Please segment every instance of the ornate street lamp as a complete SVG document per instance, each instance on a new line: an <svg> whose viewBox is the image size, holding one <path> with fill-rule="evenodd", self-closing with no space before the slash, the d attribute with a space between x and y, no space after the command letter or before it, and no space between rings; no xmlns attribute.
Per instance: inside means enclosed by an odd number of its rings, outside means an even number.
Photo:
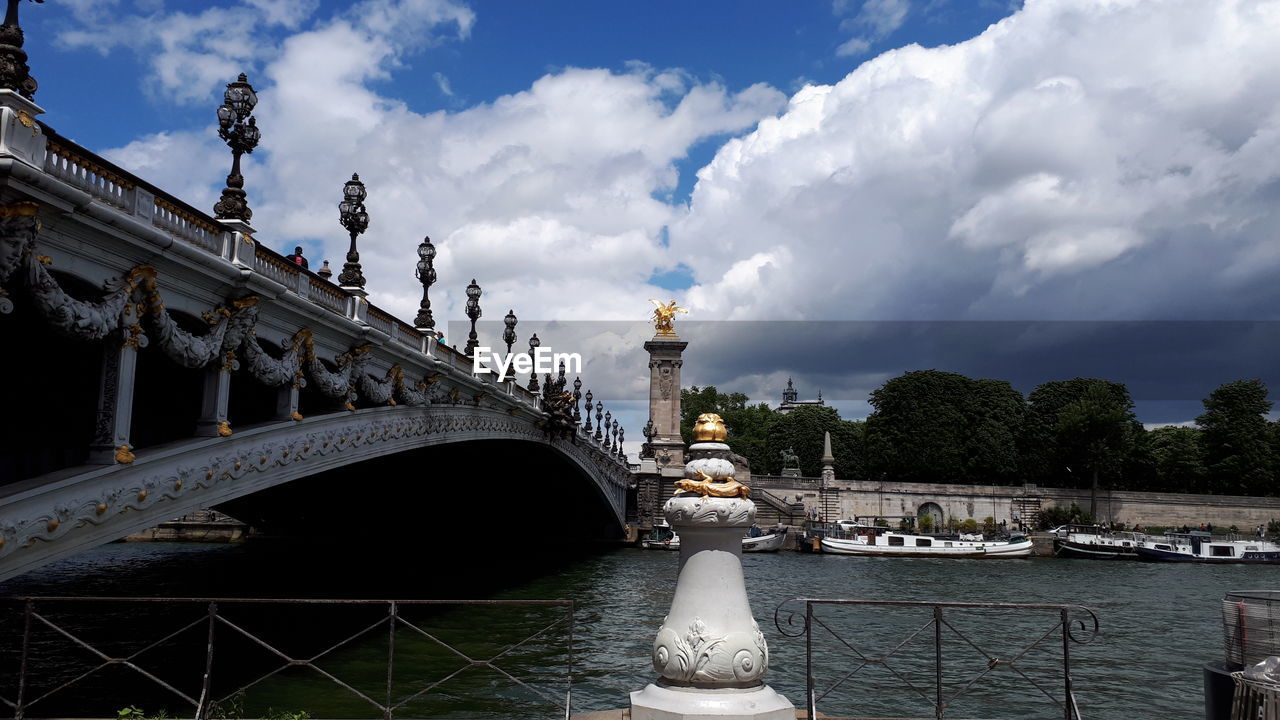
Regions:
<svg viewBox="0 0 1280 720"><path fill-rule="evenodd" d="M604 433L602 439L602 443L606 449L609 447L610 433L611 433L610 420L612 416L610 411L606 411L604 415L604 420L603 427ZM616 425L612 428L612 432L616 432Z"/></svg>
<svg viewBox="0 0 1280 720"><path fill-rule="evenodd" d="M618 456L621 461L626 462L626 454L623 448L625 434L624 429L620 427L618 430Z"/></svg>
<svg viewBox="0 0 1280 720"><path fill-rule="evenodd" d="M642 435L647 439L643 445L641 451L641 457L652 457L652 449L651 445L653 437L656 435L652 420L650 417L642 431Z"/></svg>
<svg viewBox="0 0 1280 720"><path fill-rule="evenodd" d="M540 345L540 341L536 333L533 333L528 342L530 356L534 361L534 367L531 371L528 389L532 392L536 393L540 390L536 369L536 350Z"/></svg>
<svg viewBox="0 0 1280 720"><path fill-rule="evenodd" d="M423 286L423 295L418 313L414 321L416 329L426 332L433 332L435 324L428 295L429 287L437 280L437 274L433 265L433 261L436 254L436 248L431 242L429 237L425 237L417 248L418 260L415 271L415 276Z"/></svg>
<svg viewBox="0 0 1280 720"><path fill-rule="evenodd" d="M584 429L587 434L590 435L592 428L591 418L593 395L590 389L585 395L585 415L586 419Z"/></svg>
<svg viewBox="0 0 1280 720"><path fill-rule="evenodd" d="M596 406L596 430L594 436L594 440L598 442L602 440L603 424L603 406L602 401L597 401Z"/></svg>
<svg viewBox="0 0 1280 720"><path fill-rule="evenodd" d="M609 447L610 453L616 454L618 448L617 439L619 427L619 423L617 419L614 419L612 423L611 432L612 438Z"/></svg>
<svg viewBox="0 0 1280 720"><path fill-rule="evenodd" d="M512 308L504 318L505 329L502 336L507 348L509 357L511 354L513 345L517 339L515 329L518 323L518 319ZM503 378L499 378L504 381L507 379L504 372Z"/></svg>
<svg viewBox="0 0 1280 720"><path fill-rule="evenodd" d="M3 23L0 27L0 88L13 90L29 100L33 99L38 86L36 80L29 75L28 56L22 48L24 41L24 34L19 24L18 13L19 0L8 0L7 10ZM45 0L33 0L42 4Z"/></svg>
<svg viewBox="0 0 1280 720"><path fill-rule="evenodd" d="M475 349L478 345L478 337L475 327L476 321L483 315L478 301L482 294L482 290L474 278L466 289L467 300L465 307L465 312L471 322L471 326L464 353L467 357L472 357Z"/></svg>
<svg viewBox="0 0 1280 720"><path fill-rule="evenodd" d="M343 185L343 200L339 203L340 223L350 234L350 243L343 269L338 278L339 286L348 291L363 295L365 283L357 247L357 236L365 232L368 226L369 217L363 202L367 196L366 189L356 173L352 173L352 179Z"/></svg>
<svg viewBox="0 0 1280 720"><path fill-rule="evenodd" d="M575 425L582 419L579 411L579 402L582 396L581 390L582 384L580 377L576 377L573 386L574 388L572 397L574 402L572 417Z"/></svg>
<svg viewBox="0 0 1280 720"><path fill-rule="evenodd" d="M251 153L260 140L260 132L256 125L256 118L249 117L257 103L257 97L245 74L241 73L236 81L228 84L224 93L224 103L216 109L219 123L219 137L225 141L233 153L233 163L220 199L214 206L214 215L220 219L240 220L247 223L253 215L247 204L240 162L242 154Z"/></svg>

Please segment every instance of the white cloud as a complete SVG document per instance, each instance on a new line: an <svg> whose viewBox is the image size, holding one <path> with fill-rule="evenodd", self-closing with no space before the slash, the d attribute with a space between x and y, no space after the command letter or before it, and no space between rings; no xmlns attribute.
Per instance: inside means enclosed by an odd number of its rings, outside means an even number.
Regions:
<svg viewBox="0 0 1280 720"><path fill-rule="evenodd" d="M700 174L688 214L671 228L671 252L695 271L695 311L721 316L812 319L1143 318L1255 317L1280 299L1267 281L1280 267L1274 239L1280 220L1280 89L1270 71L1280 63L1280 3L1249 0L1039 0L967 42L929 49L911 45L870 60L833 86L807 86L793 95L784 114L725 144ZM743 273L742 261L770 255L758 273Z"/></svg>
<svg viewBox="0 0 1280 720"><path fill-rule="evenodd" d="M837 47L837 56L853 56L860 55L868 51L873 43L887 38L904 24L910 10L910 0L865 0L855 15L842 21L840 26L842 31L858 34ZM847 0L835 0L834 9L838 14L847 11L849 3Z"/></svg>

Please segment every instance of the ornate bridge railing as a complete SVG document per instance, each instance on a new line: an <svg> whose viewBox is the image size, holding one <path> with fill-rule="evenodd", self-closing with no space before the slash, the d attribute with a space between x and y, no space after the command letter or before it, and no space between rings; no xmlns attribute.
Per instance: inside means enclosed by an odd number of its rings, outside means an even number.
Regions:
<svg viewBox="0 0 1280 720"><path fill-rule="evenodd" d="M1081 606L1048 604L958 603L797 598L781 603L775 611L775 626L784 636L805 638L806 706L810 717L816 717L819 702L846 706L826 711L846 715L905 718L911 700L930 706L929 718L939 720L963 712L965 717L997 717L1002 710L1012 718L1059 717L1068 720L1080 720L1070 672L1070 654L1072 643L1087 644L1097 635L1098 621L1092 611ZM835 677L826 687L818 675L824 670ZM858 616L857 610L873 611L875 616Z"/></svg>
<svg viewBox="0 0 1280 720"><path fill-rule="evenodd" d="M149 715L202 718L257 717L269 709L306 712L312 717L502 717L568 717L572 697L574 604L572 600L302 600L278 599L58 598L25 597L3 600L0 609L0 702L16 720L35 717L113 717L123 708L138 707Z"/></svg>

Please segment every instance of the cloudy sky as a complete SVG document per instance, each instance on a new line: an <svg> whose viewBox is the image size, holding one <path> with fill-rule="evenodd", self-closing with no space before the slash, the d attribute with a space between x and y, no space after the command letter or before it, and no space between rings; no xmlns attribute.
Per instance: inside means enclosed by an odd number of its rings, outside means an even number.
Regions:
<svg viewBox="0 0 1280 720"><path fill-rule="evenodd" d="M1271 379L1280 272L1280 0L836 0L830 3L652 0L602 3L417 0L201 2L60 0L21 8L38 96L51 126L201 208L213 207L230 155L216 137L214 111L226 83L243 70L258 90L262 143L244 168L258 238L283 252L301 243L315 268L326 257L339 267L346 244L335 206L352 171L366 181L371 225L359 243L372 302L411 319L421 291L411 272L414 246L428 233L439 246L436 318L460 320L462 289L473 276L483 285L487 321L514 307L527 331L539 321L610 322L608 333L560 335L585 350L588 381L604 385L635 431L643 424L644 364L636 350L651 297L676 298L704 325L687 324L686 382L711 383L774 402L788 374L807 396L819 390L849 418L866 415L866 392L904 370L928 367L1012 380L1024 392L1047 380L1090 374L1129 382L1145 422L1189 421L1210 389L1240 376Z"/></svg>

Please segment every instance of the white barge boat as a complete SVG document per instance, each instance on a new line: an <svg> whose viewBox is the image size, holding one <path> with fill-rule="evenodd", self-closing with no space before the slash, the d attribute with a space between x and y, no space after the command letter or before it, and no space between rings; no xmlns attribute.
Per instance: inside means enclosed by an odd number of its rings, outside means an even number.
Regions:
<svg viewBox="0 0 1280 720"><path fill-rule="evenodd" d="M1033 542L1025 536L1016 535L1007 540L986 540L979 536L962 536L958 538L944 538L895 532L883 527L855 526L850 529L857 534L847 538L825 537L821 539L822 552L835 554L890 557L937 557L983 559L1029 557L1032 552Z"/></svg>

